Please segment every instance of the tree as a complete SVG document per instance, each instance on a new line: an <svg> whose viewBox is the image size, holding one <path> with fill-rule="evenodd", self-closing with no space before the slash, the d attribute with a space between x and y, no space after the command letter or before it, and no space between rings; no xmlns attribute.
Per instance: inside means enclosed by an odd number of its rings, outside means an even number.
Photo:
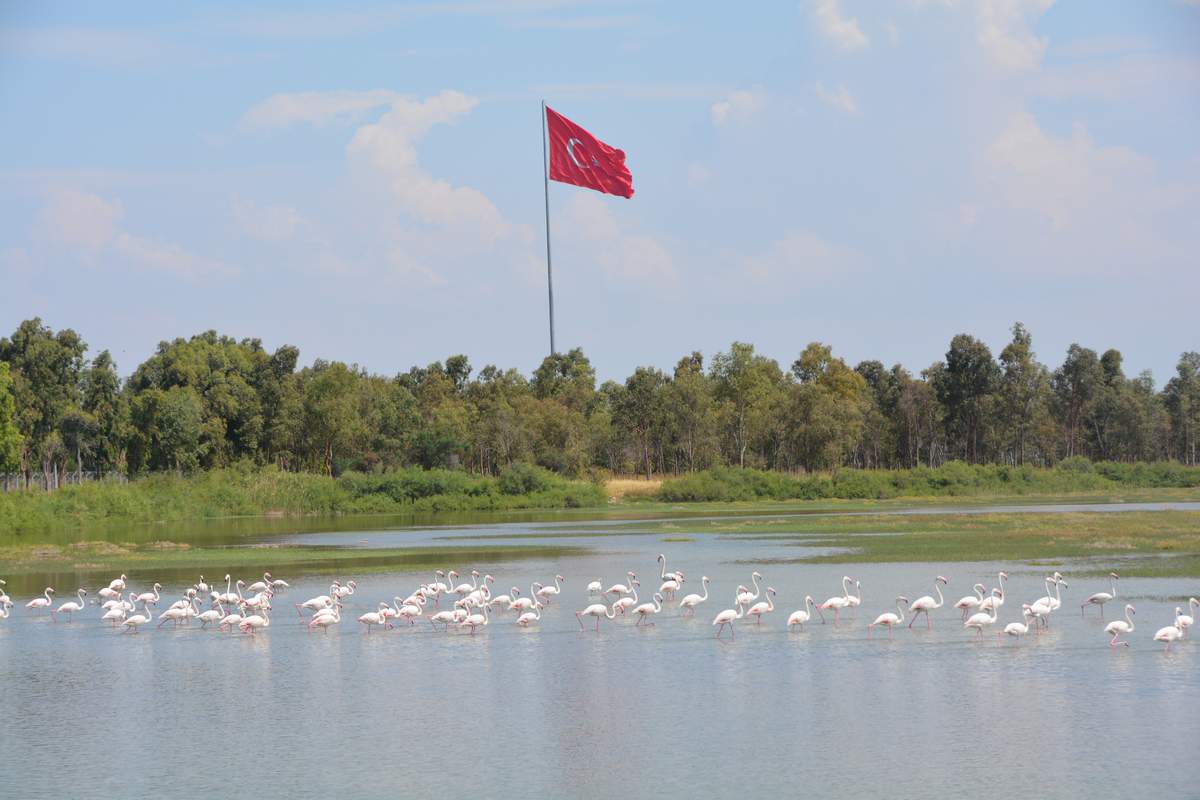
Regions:
<svg viewBox="0 0 1200 800"><path fill-rule="evenodd" d="M1198 463L1197 441L1200 428L1200 352L1184 352L1177 365L1177 374L1167 384L1164 393L1171 420L1173 450L1184 464L1194 465Z"/></svg>
<svg viewBox="0 0 1200 800"><path fill-rule="evenodd" d="M326 475L333 475L335 453L352 441L358 421L355 392L358 375L342 362L329 363L318 360L308 372L303 401L304 427L313 446L314 454Z"/></svg>
<svg viewBox="0 0 1200 800"><path fill-rule="evenodd" d="M0 473L15 471L20 467L23 437L17 426L16 419L16 406L12 391L13 385L8 362L0 361Z"/></svg>
<svg viewBox="0 0 1200 800"><path fill-rule="evenodd" d="M1036 360L1032 347L1032 337L1022 323L1018 322L1012 326L1012 340L1002 351L999 358L1001 371L997 391L997 404L999 451L1005 461L1019 465L1026 463L1033 431L1046 423L1049 413L1049 377L1047 369Z"/></svg>
<svg viewBox="0 0 1200 800"><path fill-rule="evenodd" d="M776 361L755 354L753 345L734 341L727 353L719 353L714 356L710 374L714 384L714 396L723 404L722 413L739 466L745 467L746 454L752 440L766 431L770 424L769 413L778 396L783 380L781 371Z"/></svg>
<svg viewBox="0 0 1200 800"><path fill-rule="evenodd" d="M998 369L987 346L970 335L960 334L953 338L946 354L944 368L937 372L933 381L935 392L946 413L945 421L949 438L955 445L955 449L967 462L976 463L981 459L981 438L987 402L998 376Z"/></svg>
<svg viewBox="0 0 1200 800"><path fill-rule="evenodd" d="M625 390L621 395L615 410L615 421L630 434L637 447L640 465L647 479L653 476L656 445L661 441L665 420L662 391L667 381L661 370L640 366L625 382Z"/></svg>
<svg viewBox="0 0 1200 800"><path fill-rule="evenodd" d="M1054 372L1052 384L1065 424L1065 455L1069 457L1082 453L1084 423L1090 411L1090 407L1097 392L1103 381L1103 372L1095 351L1073 343L1069 348L1065 362Z"/></svg>
<svg viewBox="0 0 1200 800"><path fill-rule="evenodd" d="M587 411L590 407L595 390L595 371L588 359L580 348L574 348L565 354L557 353L546 357L535 371L531 382L531 386L534 396L540 399L554 398L577 411Z"/></svg>
<svg viewBox="0 0 1200 800"><path fill-rule="evenodd" d="M824 469L842 466L861 438L870 401L866 378L858 372L849 368L842 359L834 357L830 347L817 341L809 344L792 365L792 371L797 381L791 389L791 400L788 418L788 436L799 463L807 469Z"/></svg>

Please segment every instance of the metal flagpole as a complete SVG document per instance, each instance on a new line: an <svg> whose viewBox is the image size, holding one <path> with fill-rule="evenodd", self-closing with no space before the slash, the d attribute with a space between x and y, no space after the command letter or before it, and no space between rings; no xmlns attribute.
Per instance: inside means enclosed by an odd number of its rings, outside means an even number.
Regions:
<svg viewBox="0 0 1200 800"><path fill-rule="evenodd" d="M546 103L542 99L541 106L541 120L543 136L543 155L546 233L547 272L549 310L550 342L550 353L552 357L556 352L555 341L554 309L551 258L550 223L548 193L548 171L547 124Z"/></svg>

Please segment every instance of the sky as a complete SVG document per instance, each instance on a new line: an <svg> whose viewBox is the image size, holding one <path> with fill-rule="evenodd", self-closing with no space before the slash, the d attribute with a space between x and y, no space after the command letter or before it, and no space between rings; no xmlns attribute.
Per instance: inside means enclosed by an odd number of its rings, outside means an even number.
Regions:
<svg viewBox="0 0 1200 800"><path fill-rule="evenodd" d="M514 0L338 5L287 3L6 3L0 14L0 336L30 316L79 331L94 351L107 348L127 375L163 341L209 331L300 347L302 365L318 358L353 362L387 375L463 352L477 369L489 363L530 372L548 352L540 99L626 154L637 194L628 200L553 182L549 188L558 348L583 347L602 378L622 379L642 364L669 370L687 352L713 354L745 340L787 367L809 341L824 341L851 364L870 357L918 371L943 357L952 335L971 332L999 352L1016 320L1027 325L1040 360L1057 367L1070 344L1122 350L1129 375L1149 368L1161 387L1183 350L1199 350L1200 222L1200 3L1181 0L811 0L755 3Z"/></svg>

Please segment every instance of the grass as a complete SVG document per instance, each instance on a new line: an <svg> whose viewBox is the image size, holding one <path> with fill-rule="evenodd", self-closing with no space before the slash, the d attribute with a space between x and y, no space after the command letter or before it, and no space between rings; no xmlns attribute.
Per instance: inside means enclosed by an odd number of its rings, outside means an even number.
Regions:
<svg viewBox="0 0 1200 800"><path fill-rule="evenodd" d="M656 498L664 482L660 479L630 478L612 478L604 482L604 490L611 501L631 500L645 498Z"/></svg>
<svg viewBox="0 0 1200 800"><path fill-rule="evenodd" d="M1067 560L1081 560L1075 571L1105 573L1116 567L1123 575L1149 577L1200 576L1200 512L1180 511L1150 512L993 513L969 514L819 516L738 520L712 520L694 525L693 532L773 540L832 552L801 554L783 561L798 563L853 563L997 561L1002 562L1035 561L1054 565ZM646 532L663 532L665 526L638 526Z"/></svg>

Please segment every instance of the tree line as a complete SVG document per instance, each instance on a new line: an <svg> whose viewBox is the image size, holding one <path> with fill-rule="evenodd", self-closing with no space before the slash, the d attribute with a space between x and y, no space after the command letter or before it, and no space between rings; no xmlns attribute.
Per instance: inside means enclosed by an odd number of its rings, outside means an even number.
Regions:
<svg viewBox="0 0 1200 800"><path fill-rule="evenodd" d="M122 380L108 350L89 358L87 344L73 329L54 331L37 318L22 322L0 345L0 472L118 471L132 476L155 471L193 471L249 461L297 472L375 472L408 466L449 467L495 476L515 464L534 463L571 477L595 472L677 474L721 465L792 471L938 466L948 461L1046 466L1074 456L1109 461L1173 460L1195 466L1200 418L1200 353L1183 352L1174 375L1157 391L1149 371L1128 377L1119 350L1096 351L1073 343L1055 370L1036 360L1031 334L1018 322L997 358L982 341L965 333L953 337L943 358L918 373L869 359L852 367L819 341L805 346L788 368L739 341L707 360L699 351L683 356L669 373L652 366L637 367L624 381L597 382L595 371L581 348L547 357L529 376L489 364L476 372L463 354L391 376L375 374L355 364L320 360L299 368L299 350L287 344L269 353L258 339L236 340L213 331L160 343L153 355Z"/></svg>

